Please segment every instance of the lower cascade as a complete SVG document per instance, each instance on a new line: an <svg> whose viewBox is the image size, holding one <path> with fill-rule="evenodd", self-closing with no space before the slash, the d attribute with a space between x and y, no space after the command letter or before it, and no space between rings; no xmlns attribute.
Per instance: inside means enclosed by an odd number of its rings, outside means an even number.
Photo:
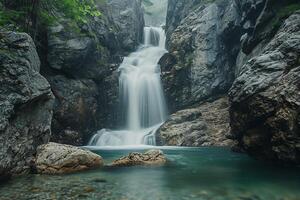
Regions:
<svg viewBox="0 0 300 200"><path fill-rule="evenodd" d="M111 146L134 145L155 145L155 133L165 120L167 115L166 106L160 78L161 72L160 67L158 64L160 58L167 52L165 48L165 31L160 27L144 27L144 42L137 51L124 58L124 60L119 68L120 75L119 80L119 93L120 101L126 121L126 126L124 130L113 130L103 129L97 132L92 138L89 143L89 146Z"/></svg>

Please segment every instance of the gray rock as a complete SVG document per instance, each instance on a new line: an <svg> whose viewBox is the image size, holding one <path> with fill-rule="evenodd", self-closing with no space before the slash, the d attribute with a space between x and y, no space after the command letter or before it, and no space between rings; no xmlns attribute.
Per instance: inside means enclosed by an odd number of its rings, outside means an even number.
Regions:
<svg viewBox="0 0 300 200"><path fill-rule="evenodd" d="M193 104L221 94L226 94L244 64L250 59L260 54L262 50L270 41L280 26L284 18L290 15L294 8L297 1L291 0L283 1L261 0L240 0L242 1L228 0L202 1L195 0L169 0L166 28L167 38L167 45L169 52L168 56L177 61L172 64L163 62L167 59L160 61L161 67L166 69L163 73L163 83L168 103L172 112Z"/></svg>
<svg viewBox="0 0 300 200"><path fill-rule="evenodd" d="M163 72L163 82L167 99L170 105L170 110L175 111L208 98L217 94L225 93L230 87L234 79L234 73L235 59L238 52L240 29L240 18L239 7L235 1L217 1L206 3L195 1L183 1L169 0L169 10L167 20L167 44L169 52L169 56L176 61L172 66L167 66L168 70ZM162 68L165 69L167 64L161 61Z"/></svg>
<svg viewBox="0 0 300 200"><path fill-rule="evenodd" d="M52 136L51 141L56 142L67 144L76 145L82 145L82 143L88 141L90 135L95 130L92 128L97 126L98 114L98 100L99 92L96 84L92 80L86 79L70 79L65 77L61 75L56 76L50 77L48 79L51 85L54 94L56 98L55 102L53 119L52 124L52 130L55 134ZM74 135L65 133L70 131L77 134Z"/></svg>
<svg viewBox="0 0 300 200"><path fill-rule="evenodd" d="M32 159L38 145L48 142L51 134L50 128L52 116L53 98L49 83L39 72L40 66L40 61L33 42L30 36L24 33L8 32L1 32L0 35L0 145L0 176L11 174L16 174L29 172Z"/></svg>
<svg viewBox="0 0 300 200"><path fill-rule="evenodd" d="M95 37L96 33L92 32L82 33L76 25L71 26L71 21L67 19L61 18L60 19L55 26L49 28L48 33L47 61L51 70L58 71L67 75L74 78L96 79L101 77L101 74L109 68L98 63L108 63L108 61L110 54L109 50L107 46L101 46L100 42Z"/></svg>
<svg viewBox="0 0 300 200"><path fill-rule="evenodd" d="M119 40L121 44L121 48L122 48L130 52L134 50L141 42L143 38L144 18L144 14L142 8L141 0L108 0L108 4L109 12L110 13L118 31L116 33Z"/></svg>
<svg viewBox="0 0 300 200"><path fill-rule="evenodd" d="M171 115L169 120L160 128L156 134L156 140L158 145L179 146L231 146L234 142L228 138L230 131L229 121L228 100L225 96L212 102L208 102L196 107L183 110L181 110Z"/></svg>
<svg viewBox="0 0 300 200"><path fill-rule="evenodd" d="M239 143L240 148L259 158L292 163L300 163L300 155L299 150L300 138L299 131L300 89L299 85L300 81L300 64L299 60L300 54L300 13L299 11L288 18L268 45L263 49L261 54L248 61L241 69L239 74L232 87L229 94L231 103L230 112L232 132Z"/></svg>
<svg viewBox="0 0 300 200"><path fill-rule="evenodd" d="M167 161L166 157L165 156L161 150L150 150L146 152L142 154L143 153L131 153L127 156L122 157L114 161L113 162L110 166L115 167L125 167L142 165L143 166L159 166L164 165Z"/></svg>
<svg viewBox="0 0 300 200"><path fill-rule="evenodd" d="M98 155L87 150L72 146L68 145L64 145L55 143L49 143L40 146L37 148L36 165L37 172L41 174L60 174L71 173L100 167L103 165L103 161L102 157Z"/></svg>

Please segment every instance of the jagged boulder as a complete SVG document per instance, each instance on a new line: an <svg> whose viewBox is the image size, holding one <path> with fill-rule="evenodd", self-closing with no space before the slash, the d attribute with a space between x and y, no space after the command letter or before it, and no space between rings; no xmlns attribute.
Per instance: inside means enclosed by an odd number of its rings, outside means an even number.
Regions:
<svg viewBox="0 0 300 200"><path fill-rule="evenodd" d="M269 44L263 49L261 54L248 61L241 69L229 93L231 106L230 107L230 113L232 132L239 143L239 148L242 149L259 158L273 160L288 163L300 163L300 94L300 12L298 11L286 20Z"/></svg>
<svg viewBox="0 0 300 200"><path fill-rule="evenodd" d="M50 137L51 131L50 129L52 116L52 109L54 100L48 81L39 73L40 67L40 61L33 42L30 36L24 33L8 32L0 32L0 145L0 177L9 174L16 174L29 172L32 159L36 151L37 146L48 142Z"/></svg>
<svg viewBox="0 0 300 200"><path fill-rule="evenodd" d="M162 125L156 134L156 141L158 145L177 146L231 146L234 142L228 138L230 134L228 103L228 97L222 97L212 102L208 102L192 108L181 110L171 115L168 121Z"/></svg>
<svg viewBox="0 0 300 200"><path fill-rule="evenodd" d="M142 166L159 166L164 165L167 161L166 157L165 156L161 150L150 150L144 153L131 153L127 156L122 157L114 161L113 162L111 165L113 167L122 167L137 166L141 165Z"/></svg>
<svg viewBox="0 0 300 200"><path fill-rule="evenodd" d="M76 172L96 168L103 166L103 159L98 155L88 150L73 146L54 143L49 143L40 146L37 148L36 165L37 172L41 174L62 174Z"/></svg>

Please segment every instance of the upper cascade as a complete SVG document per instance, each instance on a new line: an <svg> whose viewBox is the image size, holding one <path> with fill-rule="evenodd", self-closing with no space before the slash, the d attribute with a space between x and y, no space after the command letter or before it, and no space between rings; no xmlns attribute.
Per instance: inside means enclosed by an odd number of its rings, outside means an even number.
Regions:
<svg viewBox="0 0 300 200"><path fill-rule="evenodd" d="M145 27L144 30L144 44L147 46L151 45L153 46L157 46L165 49L166 38L164 30L160 27Z"/></svg>

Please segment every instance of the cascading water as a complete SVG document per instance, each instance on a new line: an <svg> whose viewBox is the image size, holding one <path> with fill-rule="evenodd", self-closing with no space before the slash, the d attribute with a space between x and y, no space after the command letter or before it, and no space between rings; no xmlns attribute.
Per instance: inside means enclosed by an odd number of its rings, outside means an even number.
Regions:
<svg viewBox="0 0 300 200"><path fill-rule="evenodd" d="M104 129L100 130L96 135L94 135L89 144L91 146L109 146L132 145L155 145L155 133L157 130L165 120L167 115L165 102L160 77L161 71L158 63L160 58L166 53L165 44L165 35L164 30L160 27L144 27L144 44L135 52L124 58L123 62L119 68L120 73L119 82L120 91L119 92L121 104L124 110L126 119L126 129L115 131Z"/></svg>

